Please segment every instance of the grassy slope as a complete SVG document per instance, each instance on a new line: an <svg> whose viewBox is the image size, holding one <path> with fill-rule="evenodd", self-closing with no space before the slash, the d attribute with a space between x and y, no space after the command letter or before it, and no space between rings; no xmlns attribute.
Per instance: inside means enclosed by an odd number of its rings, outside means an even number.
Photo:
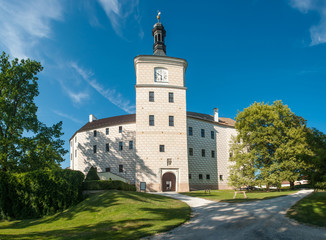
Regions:
<svg viewBox="0 0 326 240"><path fill-rule="evenodd" d="M143 193L118 191L109 191L101 194L92 196L79 204L61 213L51 216L35 219L15 221L6 221L0 222L0 239L122 239L136 239L145 236L169 230L189 219L191 210L189 206L179 201L161 196Z"/></svg>
<svg viewBox="0 0 326 240"><path fill-rule="evenodd" d="M326 192L316 192L318 193L313 193L299 201L295 205L291 207L287 213L287 216L296 220L300 222L306 223L323 227L326 227Z"/></svg>
<svg viewBox="0 0 326 240"><path fill-rule="evenodd" d="M213 190L212 189L211 194L208 194L203 191L195 191L183 193L182 194L195 197L198 197L210 200L220 202L218 201L226 202L235 203L251 201L260 200L278 197L288 195L294 193L298 191L292 191L270 192L249 192L245 194L249 198L245 199L242 193L238 193L235 199L233 199L234 194L234 190Z"/></svg>

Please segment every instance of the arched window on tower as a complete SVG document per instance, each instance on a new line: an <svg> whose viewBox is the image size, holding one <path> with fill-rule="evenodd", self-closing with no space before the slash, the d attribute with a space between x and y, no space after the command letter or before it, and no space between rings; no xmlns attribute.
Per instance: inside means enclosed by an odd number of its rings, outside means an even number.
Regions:
<svg viewBox="0 0 326 240"><path fill-rule="evenodd" d="M157 41L157 35L155 35L155 44Z"/></svg>
<svg viewBox="0 0 326 240"><path fill-rule="evenodd" d="M158 40L160 43L161 39L161 34L158 34Z"/></svg>

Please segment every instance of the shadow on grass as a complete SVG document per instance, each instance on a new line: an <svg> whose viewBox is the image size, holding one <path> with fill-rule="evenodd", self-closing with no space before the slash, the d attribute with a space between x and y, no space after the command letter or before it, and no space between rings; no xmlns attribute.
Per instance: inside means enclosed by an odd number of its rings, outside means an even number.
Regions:
<svg viewBox="0 0 326 240"><path fill-rule="evenodd" d="M31 219L19 221L15 221L0 228L5 229L12 229L17 230L7 234L0 230L0 239L92 239L136 239L154 234L160 232L167 231L187 221L190 217L190 207L185 205L179 208L174 208L162 207L162 204L171 200L162 196L143 193L116 191L110 191L93 196L65 212L49 217L38 219ZM121 203L120 198L124 199L124 205L129 203L137 205L139 201L140 204L145 202L144 207L135 208L135 212L130 212L130 219L128 216L120 220L113 218L94 223L90 222L81 222L82 225L69 227L69 220L75 218L78 213L83 212L95 213L100 212L102 208L109 208L120 204L124 207ZM47 226L43 225L57 221L68 221L64 228L59 229L55 226L58 229L53 229L53 226ZM34 226L34 229L23 229Z"/></svg>

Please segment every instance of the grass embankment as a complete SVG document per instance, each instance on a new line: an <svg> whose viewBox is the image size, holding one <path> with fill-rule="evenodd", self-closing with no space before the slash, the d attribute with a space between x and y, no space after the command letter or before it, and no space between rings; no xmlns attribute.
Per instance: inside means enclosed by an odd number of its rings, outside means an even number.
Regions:
<svg viewBox="0 0 326 240"><path fill-rule="evenodd" d="M326 228L326 192L315 192L317 193L313 193L297 202L294 206L291 207L287 213L287 216L296 220L300 222L315 225Z"/></svg>
<svg viewBox="0 0 326 240"><path fill-rule="evenodd" d="M167 231L183 223L190 218L190 207L183 202L162 196L135 192L113 191L106 191L108 192L92 196L75 206L61 213L51 216L44 217L39 219L34 219L10 221L4 221L0 222L0 239L102 239L135 239L161 232Z"/></svg>
<svg viewBox="0 0 326 240"><path fill-rule="evenodd" d="M202 190L203 191L195 191L182 193L182 194L194 197L198 197L214 201L221 202L225 202L236 203L252 201L268 199L277 197L284 196L298 192L295 190L282 191L280 192L276 191L266 192L260 191L246 192L247 199L245 199L243 194L239 193L237 194L235 199L233 199L234 194L234 190L212 190L210 194L206 193Z"/></svg>

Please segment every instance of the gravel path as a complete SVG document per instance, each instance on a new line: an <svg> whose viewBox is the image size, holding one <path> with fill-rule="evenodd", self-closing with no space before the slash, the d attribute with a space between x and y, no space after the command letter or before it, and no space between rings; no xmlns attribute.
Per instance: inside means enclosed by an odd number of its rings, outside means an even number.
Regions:
<svg viewBox="0 0 326 240"><path fill-rule="evenodd" d="M194 239L198 240L203 239L255 239L263 240L268 239L272 240L279 239L285 240L289 239L302 240L310 240L326 239L326 229L300 224L285 217L286 211L297 201L311 193L313 190L302 190L292 195L265 200L236 204L216 202L199 198L186 196L176 193L158 193L158 194L178 199L187 203L193 210L193 216L189 222L166 233L156 235L148 239Z"/></svg>

